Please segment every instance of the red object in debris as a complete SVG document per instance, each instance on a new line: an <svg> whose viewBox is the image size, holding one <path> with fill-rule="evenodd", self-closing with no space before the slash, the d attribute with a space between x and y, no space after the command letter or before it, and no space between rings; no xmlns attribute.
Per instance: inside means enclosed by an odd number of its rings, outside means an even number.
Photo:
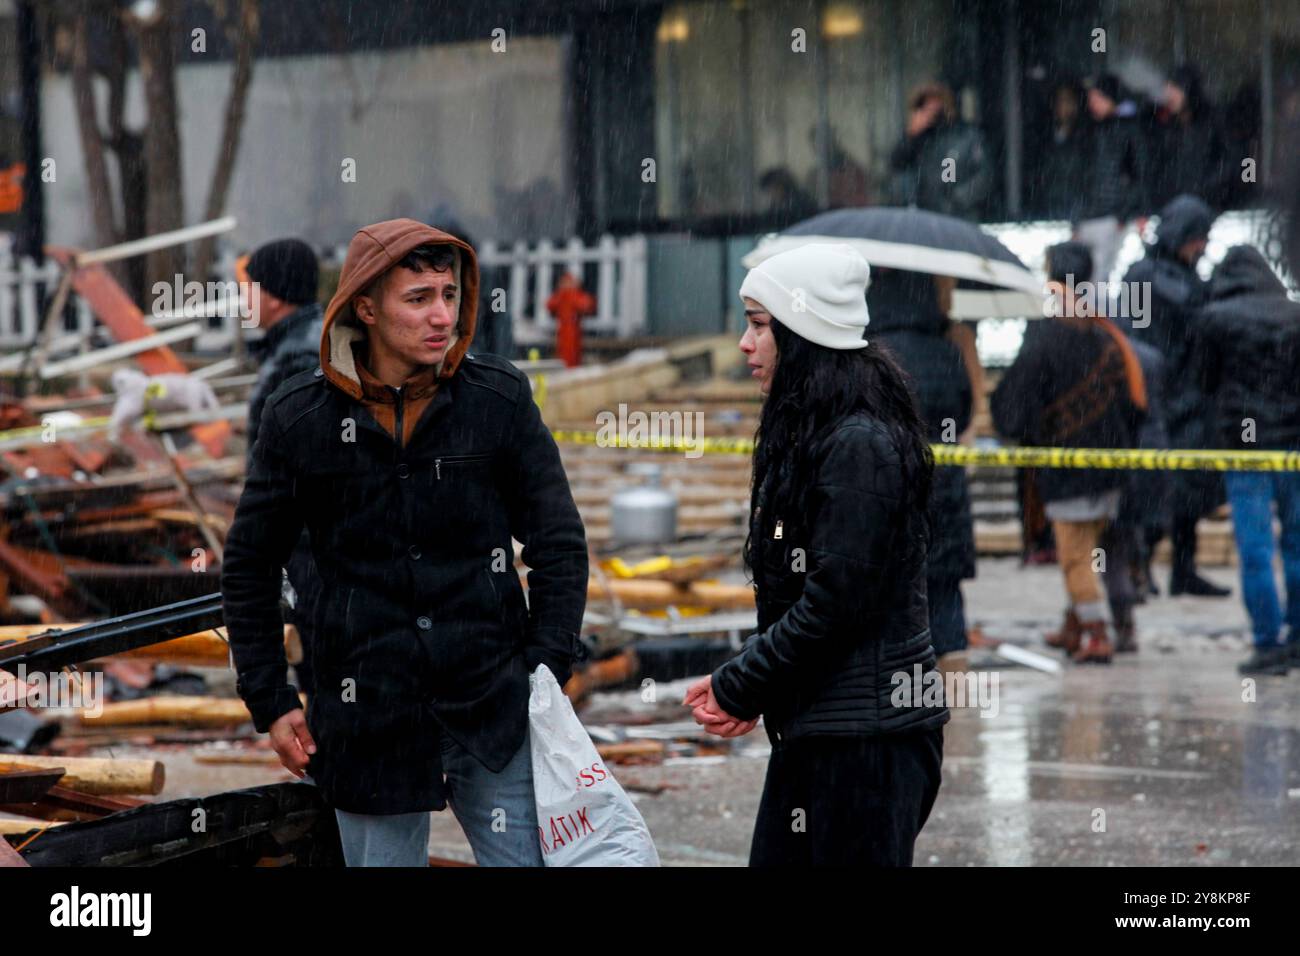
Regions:
<svg viewBox="0 0 1300 956"><path fill-rule="evenodd" d="M567 367L575 367L581 364L582 350L581 318L596 313L596 302L593 296L583 290L577 277L568 272L561 278L557 289L546 303L547 310L557 319L556 351Z"/></svg>

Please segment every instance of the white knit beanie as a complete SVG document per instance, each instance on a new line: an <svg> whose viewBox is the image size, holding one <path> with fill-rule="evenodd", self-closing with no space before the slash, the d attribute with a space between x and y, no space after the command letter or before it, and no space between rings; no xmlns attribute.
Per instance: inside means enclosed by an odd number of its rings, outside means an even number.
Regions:
<svg viewBox="0 0 1300 956"><path fill-rule="evenodd" d="M868 344L863 337L869 318L865 295L870 279L870 267L862 255L846 244L808 244L771 256L749 271L739 291L740 297L755 299L776 319L805 339L828 348L844 350L862 348Z"/></svg>

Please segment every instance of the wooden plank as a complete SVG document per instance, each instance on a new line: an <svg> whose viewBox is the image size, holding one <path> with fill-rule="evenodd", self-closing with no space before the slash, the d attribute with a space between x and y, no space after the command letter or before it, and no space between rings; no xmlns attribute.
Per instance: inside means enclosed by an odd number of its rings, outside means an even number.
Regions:
<svg viewBox="0 0 1300 956"><path fill-rule="evenodd" d="M34 770L60 768L66 770L58 786L92 795L105 796L128 794L159 794L164 786L165 771L162 763L156 760L123 758L119 759L16 754L12 755L0 755L0 773L12 770Z"/></svg>
<svg viewBox="0 0 1300 956"><path fill-rule="evenodd" d="M35 817L46 820L73 822L101 819L110 815L144 805L147 801L131 797L88 794L60 786L54 786L36 802L0 805L0 811Z"/></svg>
<svg viewBox="0 0 1300 956"><path fill-rule="evenodd" d="M35 802L59 782L65 771L62 767L36 770L17 770L0 773L0 804Z"/></svg>

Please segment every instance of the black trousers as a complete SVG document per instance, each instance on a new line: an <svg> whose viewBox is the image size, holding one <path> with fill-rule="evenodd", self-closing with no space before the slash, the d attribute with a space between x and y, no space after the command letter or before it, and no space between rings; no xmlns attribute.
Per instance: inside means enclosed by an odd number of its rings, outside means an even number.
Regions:
<svg viewBox="0 0 1300 956"><path fill-rule="evenodd" d="M941 782L943 735L941 729L871 737L809 737L774 745L755 826L750 858L750 866L820 867L911 866L915 841L933 807Z"/></svg>

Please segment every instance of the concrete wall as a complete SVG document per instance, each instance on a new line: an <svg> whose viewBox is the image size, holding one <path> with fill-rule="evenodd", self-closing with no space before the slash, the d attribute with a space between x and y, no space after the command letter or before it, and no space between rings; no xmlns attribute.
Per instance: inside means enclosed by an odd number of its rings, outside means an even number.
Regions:
<svg viewBox="0 0 1300 956"><path fill-rule="evenodd" d="M425 217L455 215L479 238L503 240L570 234L573 216L572 185L566 181L564 37L512 38L506 53L492 53L488 43L456 43L375 53L280 58L258 61L249 95L246 123L227 210L241 220L233 241L240 248L286 234L297 234L320 246L347 242L358 226L394 216ZM91 236L83 161L68 76L47 76L43 87L45 152L56 159L58 182L46 185L50 242L88 245ZM231 64L183 65L178 71L187 224L200 216L216 155ZM137 126L143 115L138 75L131 84L128 119ZM356 182L342 182L343 159L356 160Z"/></svg>

